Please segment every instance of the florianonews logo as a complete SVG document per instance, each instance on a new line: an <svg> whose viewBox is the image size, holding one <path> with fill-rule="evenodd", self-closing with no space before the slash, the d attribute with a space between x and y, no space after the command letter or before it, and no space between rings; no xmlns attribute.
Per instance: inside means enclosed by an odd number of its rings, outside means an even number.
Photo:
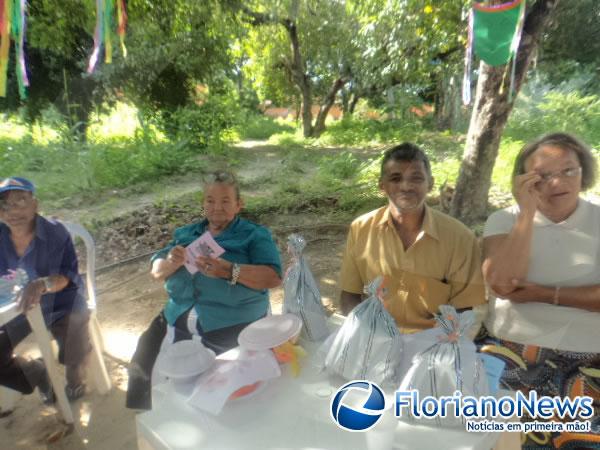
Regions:
<svg viewBox="0 0 600 450"><path fill-rule="evenodd" d="M385 399L384 394L377 384L364 380L355 380L346 384L340 388L332 399L330 410L333 419L339 427L349 431L366 431L373 427L378 421L383 413L385 408Z"/></svg>

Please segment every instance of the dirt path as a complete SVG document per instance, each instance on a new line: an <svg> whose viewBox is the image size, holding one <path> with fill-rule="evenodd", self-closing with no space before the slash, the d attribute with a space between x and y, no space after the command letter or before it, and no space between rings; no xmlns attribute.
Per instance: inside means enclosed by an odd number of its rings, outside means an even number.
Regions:
<svg viewBox="0 0 600 450"><path fill-rule="evenodd" d="M37 395L22 397L12 415L0 420L0 449L69 449L99 449L114 450L136 449L135 414L124 407L124 393L127 382L126 364L130 359L139 335L163 306L166 297L162 285L151 280L148 274L149 268L147 257L103 271L97 276L98 304L98 317L102 326L107 354L105 358L114 386L109 395L101 396L92 391L73 405L77 421L75 428L70 431L60 422L60 418L53 407L43 407ZM308 240L306 253L315 276L319 283L324 303L332 309L338 295L337 286L339 263L346 232L346 224L323 223L321 216L310 214L266 216L260 222L270 225L285 261L286 237L292 232L299 232ZM141 211L150 211L157 203L175 201L179 196L199 192L198 176L189 175L170 179L168 188L149 193L125 196L115 192L115 199L108 205L101 203L76 210L56 210L51 213L69 220L86 221L94 217L113 215L132 217L131 223L125 221L125 227L135 226L135 217L141 217ZM247 143L240 151L252 150L252 156L242 153L243 164L237 171L244 184L252 186L280 167L283 150L263 143ZM172 230L167 227L158 234L149 234L145 241L132 250L133 245L130 237L110 243L98 242L100 266L160 247ZM280 312L283 291L278 288L271 291L272 311ZM35 347L29 339L17 351L34 357L38 352ZM113 236L103 230L99 230L100 236Z"/></svg>

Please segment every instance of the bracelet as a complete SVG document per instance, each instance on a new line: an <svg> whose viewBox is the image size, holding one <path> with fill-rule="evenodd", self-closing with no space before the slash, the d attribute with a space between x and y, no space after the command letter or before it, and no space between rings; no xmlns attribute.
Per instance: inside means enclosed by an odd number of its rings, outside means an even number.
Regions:
<svg viewBox="0 0 600 450"><path fill-rule="evenodd" d="M232 266L232 270L231 279L229 280L229 284L232 285L236 285L238 281L240 274L241 268L239 264L237 263L233 263Z"/></svg>
<svg viewBox="0 0 600 450"><path fill-rule="evenodd" d="M559 298L560 286L556 286L555 289L553 299L553 304L555 305L559 305Z"/></svg>

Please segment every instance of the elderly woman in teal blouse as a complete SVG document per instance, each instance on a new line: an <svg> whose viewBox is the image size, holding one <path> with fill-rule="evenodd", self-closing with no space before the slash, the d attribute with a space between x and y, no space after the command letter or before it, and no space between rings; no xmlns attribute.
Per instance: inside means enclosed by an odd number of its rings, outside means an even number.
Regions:
<svg viewBox="0 0 600 450"><path fill-rule="evenodd" d="M204 186L204 220L175 230L174 238L168 245L153 256L151 273L154 279L164 281L169 298L164 309L141 336L129 368L129 381L126 404L128 408L151 409L151 374L163 340L168 338L173 342L192 338L192 334L198 334L206 346L214 350L217 354L237 346L237 338L242 329L250 323L266 315L269 309L268 289L276 287L281 284L281 265L279 253L268 229L237 216L243 205L239 192L239 188L234 176L227 172L215 172ZM207 231L225 251L220 257L198 256L194 262L199 272L192 274L185 266L185 248Z"/></svg>

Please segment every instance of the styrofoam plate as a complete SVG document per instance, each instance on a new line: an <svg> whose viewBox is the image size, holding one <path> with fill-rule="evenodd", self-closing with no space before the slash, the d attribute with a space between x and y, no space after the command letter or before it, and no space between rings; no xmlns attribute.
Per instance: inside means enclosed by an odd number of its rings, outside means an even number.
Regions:
<svg viewBox="0 0 600 450"><path fill-rule="evenodd" d="M161 373L169 378L183 380L197 375L205 371L215 364L216 354L211 350L207 348L198 340L184 340L175 343L169 346L161 357Z"/></svg>
<svg viewBox="0 0 600 450"><path fill-rule="evenodd" d="M302 327L302 320L292 313L278 315L270 315L252 323L242 330L238 338L238 342L243 349L256 350L264 350L273 348L278 346L298 335Z"/></svg>

